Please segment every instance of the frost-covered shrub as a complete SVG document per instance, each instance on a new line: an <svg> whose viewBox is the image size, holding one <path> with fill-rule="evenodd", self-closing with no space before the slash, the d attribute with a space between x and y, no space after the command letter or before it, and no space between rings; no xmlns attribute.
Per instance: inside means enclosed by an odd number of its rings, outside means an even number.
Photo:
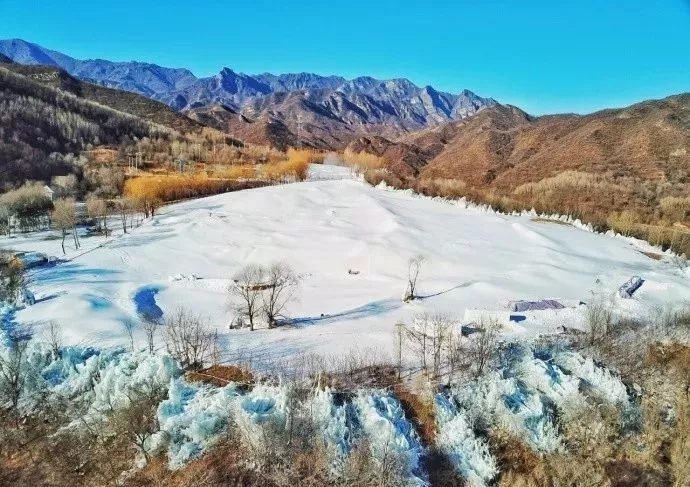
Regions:
<svg viewBox="0 0 690 487"><path fill-rule="evenodd" d="M162 451L167 445L170 468L175 469L202 453L206 448L214 443L225 431L235 403L241 394L234 384L219 388L189 384L180 379L175 379L170 382L167 399L158 406L158 418L161 431L150 439L148 447L150 451Z"/></svg>
<svg viewBox="0 0 690 487"><path fill-rule="evenodd" d="M607 370L596 365L591 358L586 358L561 346L533 348L523 346L510 346L503 350L500 369L477 380L453 389L453 396L461 409L476 428L488 430L494 427L500 427L523 439L537 451L550 452L562 450L563 445L559 432L559 423L554 420L558 414L565 423L574 419L587 405L587 396L593 396L613 407L626 407L629 403L626 387L619 378Z"/></svg>
<svg viewBox="0 0 690 487"><path fill-rule="evenodd" d="M465 386L453 390L453 394L460 407L466 411L470 419L476 422L477 426L482 429L488 429L493 426L498 426L524 439L536 450L547 452L558 451L561 447L561 443L552 420L553 412L542 399L540 395L531 391L514 378L503 378L500 373L495 372Z"/></svg>
<svg viewBox="0 0 690 487"><path fill-rule="evenodd" d="M399 473L411 485L424 485L425 476L420 465L420 458L423 452L423 448L416 432L410 423L406 418L400 402L391 394L383 391L376 391L369 393L359 393L354 402L359 412L359 418L363 432L368 441L373 459L385 475L395 475Z"/></svg>
<svg viewBox="0 0 690 487"><path fill-rule="evenodd" d="M496 461L491 454L487 442L475 435L466 412L457 408L448 398L441 394L437 394L435 398L435 408L437 420L438 432L436 443L440 449L449 459L470 486L484 486L494 478L498 472Z"/></svg>
<svg viewBox="0 0 690 487"><path fill-rule="evenodd" d="M332 448L336 456L341 458L346 456L350 453L354 436L357 428L354 417L355 413L353 406L349 403L345 403L338 405L335 404L333 395L330 389L322 390L318 389L312 394L310 408L312 412L315 425L321 430L324 443L327 448Z"/></svg>
<svg viewBox="0 0 690 487"><path fill-rule="evenodd" d="M234 408L234 418L242 443L253 452L258 463L262 463L271 456L278 454L278 450L282 449L283 440L282 436L285 432L289 412L288 407L291 391L287 385L271 386L262 384L257 386L235 403Z"/></svg>
<svg viewBox="0 0 690 487"><path fill-rule="evenodd" d="M626 387L620 379L608 370L595 364L592 358L586 358L576 352L567 351L556 353L553 358L554 363L562 370L581 380L582 388L612 404L626 404L628 401L628 395Z"/></svg>

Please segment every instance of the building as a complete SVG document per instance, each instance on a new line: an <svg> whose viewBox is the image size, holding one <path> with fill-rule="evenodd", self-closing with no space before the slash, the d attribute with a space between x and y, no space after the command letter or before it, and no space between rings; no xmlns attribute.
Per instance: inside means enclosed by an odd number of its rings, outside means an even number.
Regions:
<svg viewBox="0 0 690 487"><path fill-rule="evenodd" d="M47 185L44 185L43 189L46 196L46 197L50 199L50 201L54 201L54 190Z"/></svg>

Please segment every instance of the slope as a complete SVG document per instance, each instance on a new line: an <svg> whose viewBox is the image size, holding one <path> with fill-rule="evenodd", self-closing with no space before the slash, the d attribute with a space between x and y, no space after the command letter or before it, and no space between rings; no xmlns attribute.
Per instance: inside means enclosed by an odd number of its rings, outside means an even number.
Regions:
<svg viewBox="0 0 690 487"><path fill-rule="evenodd" d="M83 253L69 255L70 261L36 271L33 288L39 303L17 313L19 321L55 320L63 324L68 342L103 346L126 343L128 323L138 323L137 308L143 301L156 303L165 316L182 306L202 315L218 330L226 359L251 356L256 366L275 364L277 360L314 352L330 355L368 347L380 357L394 354L396 321L408 322L419 312L447 312L463 324L466 311L479 308L501 319L507 336L525 336L556 332L565 320L573 327L584 326L584 311L576 304L597 294L609 298L620 312L642 317L665 302L690 298L690 284L666 261L654 261L638 251L646 249L622 239L599 235L567 225L549 225L532 221L529 215L517 217L503 216L470 207L369 186L353 179L313 181L235 192L173 205L162 210L152 221L126 235L117 235L105 243L101 237L83 237ZM248 262L267 264L277 260L290 264L301 277L299 299L291 303L286 313L293 321L279 329L227 330L233 318L227 287L233 275ZM574 306L555 312L535 313L519 324L508 322L507 302L512 299L560 298ZM401 302L407 275L407 258L421 253L428 258L420 279L419 294L425 298L408 303ZM0 240L0 245L55 255L61 252L59 242L39 234ZM633 299L625 300L614 297L618 286L635 273L646 280ZM345 177L341 167L318 166L320 176ZM142 329L134 330L139 344L143 342Z"/></svg>
<svg viewBox="0 0 690 487"><path fill-rule="evenodd" d="M141 95L127 91L109 88L82 81L70 75L62 69L45 65L29 65L13 64L6 68L39 83L66 91L80 98L92 101L119 111L133 115L174 129L183 133L201 129L201 125L182 114L176 112L166 105Z"/></svg>

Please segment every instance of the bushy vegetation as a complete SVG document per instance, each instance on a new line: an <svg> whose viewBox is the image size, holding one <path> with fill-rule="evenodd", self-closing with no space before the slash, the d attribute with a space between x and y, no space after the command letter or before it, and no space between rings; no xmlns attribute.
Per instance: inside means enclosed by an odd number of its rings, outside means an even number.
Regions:
<svg viewBox="0 0 690 487"><path fill-rule="evenodd" d="M385 160L381 157L364 151L356 152L348 148L342 153L342 159L345 164L356 169L358 171L363 173L368 171L382 169L385 165Z"/></svg>
<svg viewBox="0 0 690 487"><path fill-rule="evenodd" d="M553 215L566 215L590 224L598 231L612 230L627 236L636 237L680 254L690 255L690 199L682 193L688 191L687 183L680 182L662 183L629 179L616 180L609 176L573 171L567 171L541 181L523 184L514 189L488 186L470 186L460 179L427 178L417 179L401 178L388 168L364 170L363 176L368 183L375 186L382 182L391 187L399 189L412 189L421 194L452 199L464 198L476 204L487 205L500 212L507 213L535 210L540 214Z"/></svg>
<svg viewBox="0 0 690 487"><path fill-rule="evenodd" d="M65 175L75 170L66 154L77 154L94 145L108 144L117 145L150 136L167 137L169 130L141 119L77 97L64 91L40 84L0 67L0 159L3 163L2 180L5 189L28 179L49 181L54 175Z"/></svg>
<svg viewBox="0 0 690 487"><path fill-rule="evenodd" d="M27 182L22 187L5 193L0 196L0 230L9 235L14 227L22 231L35 230L45 228L49 225L49 214L53 207L53 203L46 193L42 184L35 182Z"/></svg>

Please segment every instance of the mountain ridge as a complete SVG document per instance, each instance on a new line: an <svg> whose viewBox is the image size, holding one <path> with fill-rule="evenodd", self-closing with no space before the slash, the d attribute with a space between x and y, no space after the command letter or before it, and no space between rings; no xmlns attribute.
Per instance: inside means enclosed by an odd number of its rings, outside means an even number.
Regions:
<svg viewBox="0 0 690 487"><path fill-rule="evenodd" d="M306 72L278 74L265 73L254 75L239 73L226 66L213 76L199 78L186 68L169 68L137 61L117 62L99 59L80 60L20 39L0 40L0 53L21 64L45 64L60 67L76 78L108 87L141 94L196 117L194 111L216 105L225 106L249 119L261 122L262 118L280 121L297 137L298 131L305 139L296 142L323 148L339 148L358 134L378 134L393 137L448 121L466 118L489 106L497 104L496 100L464 90L456 94L439 91L430 86L419 87L405 78L381 80L366 76L349 79L335 75L324 76ZM333 137L313 136L311 132L332 132ZM309 128L300 127L299 117L309 121ZM281 93L297 94L287 98Z"/></svg>

